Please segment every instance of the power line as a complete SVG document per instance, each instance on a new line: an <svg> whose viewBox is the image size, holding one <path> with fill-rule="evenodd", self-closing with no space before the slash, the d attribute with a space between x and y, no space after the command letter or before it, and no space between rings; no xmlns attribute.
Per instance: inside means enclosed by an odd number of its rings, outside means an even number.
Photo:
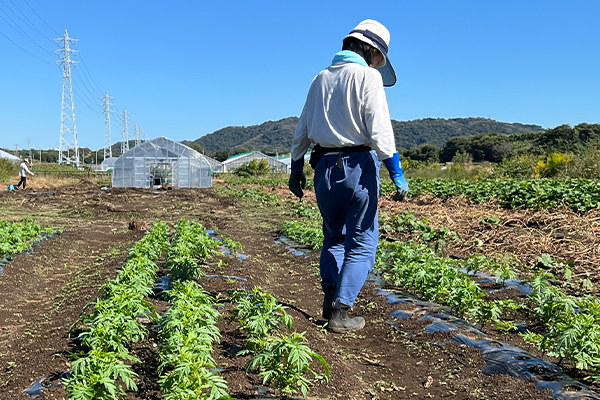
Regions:
<svg viewBox="0 0 600 400"><path fill-rule="evenodd" d="M28 0L23 0L27 5L41 21L53 31L57 36L61 34L60 33L50 26L35 10L27 1Z"/></svg>
<svg viewBox="0 0 600 400"><path fill-rule="evenodd" d="M45 63L50 65L54 65L54 64L45 60L44 60L25 49L16 43L2 32L0 32L0 35L4 36L4 37L14 45L22 50L26 53L39 60Z"/></svg>
<svg viewBox="0 0 600 400"><path fill-rule="evenodd" d="M87 98L88 102L91 99L88 97L84 97L85 94L81 94L83 91L77 82L77 80L76 80L72 82L78 90L77 93L77 98L88 108L92 111L96 113L100 113L100 111L96 109L93 108L85 99ZM71 70L74 71L74 70L75 69Z"/></svg>
<svg viewBox="0 0 600 400"><path fill-rule="evenodd" d="M91 80L98 90L99 93L102 93L103 90L100 88L90 71L88 70L87 65L81 55L80 53L79 58L83 67L83 72L85 75L86 71Z"/></svg>
<svg viewBox="0 0 600 400"><path fill-rule="evenodd" d="M0 8L0 12L1 10L11 22L7 20L1 15L0 14L0 18L5 21L8 25L18 33L27 39L35 45L52 56L54 57L54 55L49 51L43 47L39 44L32 38L20 27L18 25L8 14L4 9ZM6 5L3 0L2 1L2 3ZM12 25L14 24L15 26Z"/></svg>
<svg viewBox="0 0 600 400"><path fill-rule="evenodd" d="M80 74L79 74L78 70L74 69L73 72L74 73L76 77L80 78L79 80L87 92L91 96L87 98L92 101L94 103L98 97L101 97L96 93L92 93L92 92L81 78Z"/></svg>
<svg viewBox="0 0 600 400"><path fill-rule="evenodd" d="M14 14L22 21L46 39L51 43L53 43L53 40L38 29L29 19L19 8L12 0L9 0L10 2L16 9L25 19L22 18L17 14L13 11ZM2 0L2 1L6 6L6 3Z"/></svg>

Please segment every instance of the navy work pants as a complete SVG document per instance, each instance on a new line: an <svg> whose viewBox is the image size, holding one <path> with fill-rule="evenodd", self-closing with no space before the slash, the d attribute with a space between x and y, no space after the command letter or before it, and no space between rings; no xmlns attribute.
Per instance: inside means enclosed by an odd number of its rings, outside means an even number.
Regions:
<svg viewBox="0 0 600 400"><path fill-rule="evenodd" d="M341 152L341 160L338 154L325 155L319 161L315 171L314 184L317 201L323 220L323 230L324 238L320 261L320 269L323 289L330 287L337 287L335 300L352 307L357 296L365 282L368 274L374 266L378 241L378 223L379 171L381 164L373 152Z"/></svg>

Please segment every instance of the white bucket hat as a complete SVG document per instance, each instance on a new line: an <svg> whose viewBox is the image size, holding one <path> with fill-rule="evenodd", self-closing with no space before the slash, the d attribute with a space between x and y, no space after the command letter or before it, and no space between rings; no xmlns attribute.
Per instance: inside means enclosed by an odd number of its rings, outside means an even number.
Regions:
<svg viewBox="0 0 600 400"><path fill-rule="evenodd" d="M377 70L381 73L383 80L383 84L388 87L393 86L396 82L396 75L387 54L390 40L390 34L386 27L377 21L371 19L367 19L359 23L346 37L353 37L380 50L384 56L384 58L381 64L377 66Z"/></svg>
<svg viewBox="0 0 600 400"><path fill-rule="evenodd" d="M26 157L23 161L26 163L29 163L29 161Z"/></svg>

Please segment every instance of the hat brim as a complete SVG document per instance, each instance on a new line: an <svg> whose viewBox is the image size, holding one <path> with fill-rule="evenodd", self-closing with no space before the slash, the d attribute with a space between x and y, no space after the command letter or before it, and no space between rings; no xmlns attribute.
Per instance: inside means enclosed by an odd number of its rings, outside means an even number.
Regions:
<svg viewBox="0 0 600 400"><path fill-rule="evenodd" d="M387 52L383 49L374 41L357 32L353 32L345 37L353 37L362 41L380 50L384 57L384 65L380 66L376 68L380 73L382 77L383 81L383 85L386 87L390 87L395 85L397 81L396 75L394 70L388 57Z"/></svg>
<svg viewBox="0 0 600 400"><path fill-rule="evenodd" d="M377 68L382 77L384 87L390 87L395 85L397 81L396 75L388 56L384 53L386 61L383 66Z"/></svg>

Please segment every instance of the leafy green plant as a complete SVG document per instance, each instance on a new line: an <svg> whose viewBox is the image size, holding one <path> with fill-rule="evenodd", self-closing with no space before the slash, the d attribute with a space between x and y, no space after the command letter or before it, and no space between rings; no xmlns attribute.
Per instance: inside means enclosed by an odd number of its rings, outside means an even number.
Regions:
<svg viewBox="0 0 600 400"><path fill-rule="evenodd" d="M496 324L496 330L497 330L504 333L509 333L518 331L518 327L516 323L513 321L508 321L504 320L506 321L497 321Z"/></svg>
<svg viewBox="0 0 600 400"><path fill-rule="evenodd" d="M543 267L550 269L557 265L557 262L552 259L551 255L545 253L538 257L537 256L537 260L539 264Z"/></svg>
<svg viewBox="0 0 600 400"><path fill-rule="evenodd" d="M20 253L31 248L31 243L36 240L41 238L43 234L52 234L56 232L52 229L44 229L30 218L26 218L20 221L12 223L5 220L0 220L0 258Z"/></svg>
<svg viewBox="0 0 600 400"><path fill-rule="evenodd" d="M190 279L203 276L199 267L199 263L215 253L215 249L221 244L207 233L205 228L199 223L182 219L176 225L176 232L173 236L172 242L166 257L166 267L171 269L170 275L175 279L180 280Z"/></svg>
<svg viewBox="0 0 600 400"><path fill-rule="evenodd" d="M284 221L282 224L281 232L285 235L298 242L307 246L312 249L318 249L322 247L323 237L322 229L307 227L295 221Z"/></svg>
<svg viewBox="0 0 600 400"><path fill-rule="evenodd" d="M464 196L478 203L490 201L493 197L497 199L500 205L506 208L527 209L531 208L552 209L565 205L577 211L586 211L600 206L600 186L597 179L572 178L568 179L528 179L490 178L468 179L428 179L412 178L410 182L410 188L409 197L414 197L429 193L440 198L449 198L455 196ZM393 192L393 184L386 185L382 183L381 194L385 195Z"/></svg>
<svg viewBox="0 0 600 400"><path fill-rule="evenodd" d="M496 226L500 224L501 220L498 216L494 215L489 215L484 217L479 220L479 224L483 226Z"/></svg>
<svg viewBox="0 0 600 400"><path fill-rule="evenodd" d="M125 362L141 362L129 354L129 344L145 339L147 331L137 319L140 314L152 317L152 308L144 297L150 291L153 284L157 267L151 260L156 260L167 247L167 226L161 221L157 221L152 228L132 249L129 257L115 279L108 282L101 287L102 298L88 304L83 311L92 305L95 311L79 319L87 328L80 336L83 347L90 350L76 355L68 376L64 379L65 387L73 399L116 399L124 394L124 388L117 383L122 382L128 390L138 390L133 379L137 376Z"/></svg>
<svg viewBox="0 0 600 400"><path fill-rule="evenodd" d="M230 321L236 320L240 322L240 326L236 330L237 333L244 331L250 337L254 339L250 343L253 350L260 349L260 341L256 340L266 337L283 326L289 331L293 326L293 318L286 312L286 308L279 304L276 298L271 294L265 291L259 286L255 286L251 292L244 290L236 290L231 297L236 313Z"/></svg>
<svg viewBox="0 0 600 400"><path fill-rule="evenodd" d="M66 391L70 393L70 398L78 400L105 400L114 399L125 395L125 390L115 382L119 379L122 381L127 389L136 391L137 387L133 379L138 375L131 370L130 366L124 363L123 359L132 362L141 362L133 356L118 355L110 351L106 351L99 348L95 348L86 355L78 357L72 364L71 369L67 377L63 379Z"/></svg>
<svg viewBox="0 0 600 400"><path fill-rule="evenodd" d="M257 159L252 159L250 162L235 169L234 174L243 177L257 176L264 175L270 173L272 169L269 166L267 160L262 160L258 161Z"/></svg>
<svg viewBox="0 0 600 400"><path fill-rule="evenodd" d="M517 276L516 272L511 268L509 264L501 264L500 269L496 271L497 275L496 280L499 283L504 285L507 280L511 280L516 278Z"/></svg>
<svg viewBox="0 0 600 400"><path fill-rule="evenodd" d="M267 339L264 351L255 355L247 364L247 369L254 369L259 371L259 376L263 377L263 383L270 384L281 392L283 396L291 396L299 390L305 398L311 383L315 380L319 381L324 380L328 381L330 374L329 366L323 357L309 348L304 333L294 333L290 336L272 336ZM313 358L319 361L324 370L324 374L318 374L311 368L310 364ZM306 377L305 373L310 373L314 376L312 380Z"/></svg>
<svg viewBox="0 0 600 400"><path fill-rule="evenodd" d="M499 306L494 302L490 301L480 301L470 310L471 316L480 326L482 329L486 323L491 322L497 322L501 314L501 310Z"/></svg>
<svg viewBox="0 0 600 400"><path fill-rule="evenodd" d="M215 372L216 364L212 356L213 344L219 341L220 334L216 324L219 313L214 309L215 299L206 292L195 282L190 280L180 282L176 281L169 295L172 305L162 318L161 343L159 350L159 356L161 363L158 370L161 375L160 383L164 399L224 399L228 398L226 381Z"/></svg>

